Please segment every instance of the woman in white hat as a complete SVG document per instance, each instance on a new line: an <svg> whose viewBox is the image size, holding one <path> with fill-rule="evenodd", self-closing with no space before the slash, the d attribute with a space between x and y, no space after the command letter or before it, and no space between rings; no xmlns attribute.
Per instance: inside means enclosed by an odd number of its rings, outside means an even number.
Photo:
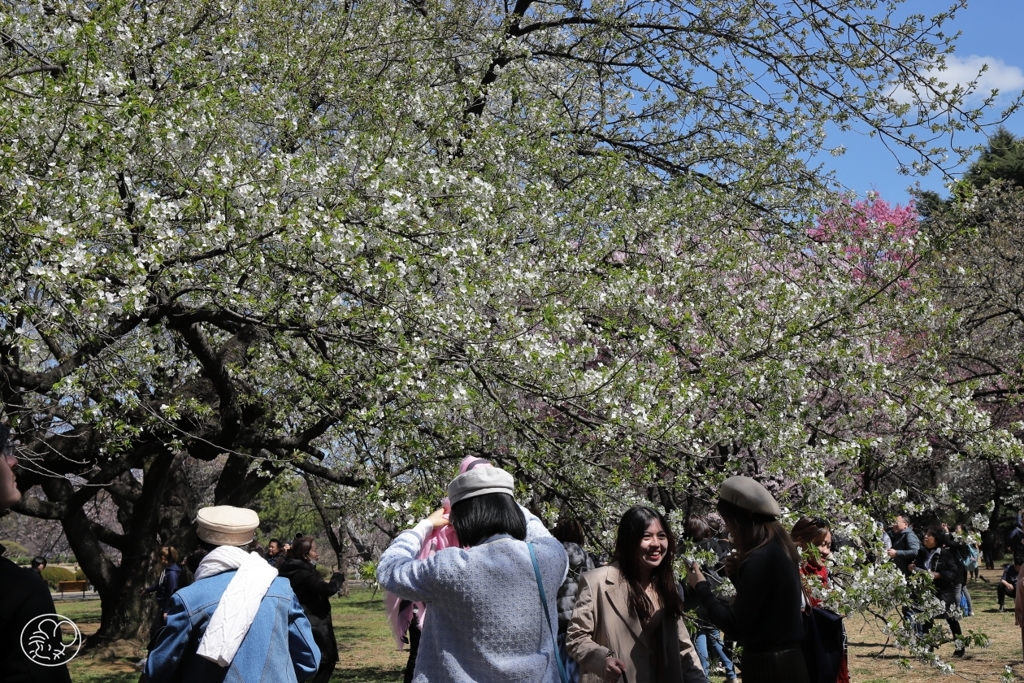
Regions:
<svg viewBox="0 0 1024 683"><path fill-rule="evenodd" d="M208 551L199 563L192 584L174 593L168 611L167 621L147 659L144 672L150 683L219 683L225 681L240 683L294 683L308 679L317 671L321 658L309 622L289 583L257 553L250 551L259 519L256 511L230 506L215 506L200 509L197 515L197 531L202 549Z"/></svg>
<svg viewBox="0 0 1024 683"><path fill-rule="evenodd" d="M804 635L801 611L800 555L790 536L777 520L781 511L776 501L760 483L747 477L736 476L728 479L722 484L717 509L725 522L738 552L735 561L726 561L726 570L736 588L735 600L730 605L717 599L696 563L688 569L688 581L714 624L743 645L742 676L744 683L809 683L809 678L801 646Z"/></svg>
<svg viewBox="0 0 1024 683"><path fill-rule="evenodd" d="M383 588L401 598L425 603L427 607L413 678L414 683L479 682L556 683L559 679L555 642L557 591L566 574L568 561L563 545L551 536L538 519L513 501L513 476L497 467L476 467L455 478L447 488L452 507L447 521L441 508L413 528L401 533L379 559L377 578ZM456 531L461 547L447 547L425 560L415 559L431 530L450 523ZM535 565L542 585L538 586Z"/></svg>

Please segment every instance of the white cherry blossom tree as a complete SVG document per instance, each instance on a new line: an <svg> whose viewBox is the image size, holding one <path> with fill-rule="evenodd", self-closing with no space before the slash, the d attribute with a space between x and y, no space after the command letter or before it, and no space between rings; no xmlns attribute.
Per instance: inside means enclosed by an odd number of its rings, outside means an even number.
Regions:
<svg viewBox="0 0 1024 683"><path fill-rule="evenodd" d="M84 2L8 3L0 18L0 112L0 390L4 415L21 439L22 488L41 487L17 511L60 521L77 556L103 598L103 623L95 641L136 635L144 622L144 558L158 539L189 546L188 523L202 501L245 505L286 467L378 497L398 523L434 504L460 457L479 454L515 471L526 498L543 513L567 507L607 523L630 499L654 496L676 511L704 505L730 472L753 472L771 482L787 505L832 511L862 525L870 517L857 478L877 461L908 463L930 451L931 439L955 436L972 453L1018 453L1020 445L941 378L931 346L935 316L928 290L904 289L906 262L882 263L867 282L848 269L842 234L827 242L810 238L815 216L837 203L833 180L807 160L826 150L825 121L868 131L905 150L908 171L952 162L936 144L957 128L980 125L982 112L922 73L953 49L944 27L955 11L898 19L900 2L869 0L485 3L381 0L346 2ZM104 489L119 506L118 526L90 518L87 504ZM195 482L196 471L210 473L210 494Z"/></svg>

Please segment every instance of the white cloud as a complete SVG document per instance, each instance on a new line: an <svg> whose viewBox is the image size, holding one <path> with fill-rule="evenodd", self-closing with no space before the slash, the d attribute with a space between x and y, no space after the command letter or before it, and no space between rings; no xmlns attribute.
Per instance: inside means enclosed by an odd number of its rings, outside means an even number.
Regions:
<svg viewBox="0 0 1024 683"><path fill-rule="evenodd" d="M955 55L946 56L944 69L932 68L925 70L922 75L936 78L947 85L946 89L950 90L958 85L966 87L977 78L977 83L972 95L967 99L976 102L989 96L991 90L998 89L1000 97L1017 95L1024 87L1024 74L1020 67L1009 65L998 57L972 55L962 58ZM906 89L898 87L891 96L902 102L912 102L914 99ZM986 64L988 69L979 75Z"/></svg>

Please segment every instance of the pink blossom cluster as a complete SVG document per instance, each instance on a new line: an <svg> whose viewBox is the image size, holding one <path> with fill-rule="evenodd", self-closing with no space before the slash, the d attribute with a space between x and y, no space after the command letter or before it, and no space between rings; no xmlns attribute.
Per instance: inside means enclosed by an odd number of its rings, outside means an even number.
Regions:
<svg viewBox="0 0 1024 683"><path fill-rule="evenodd" d="M893 205L871 193L867 199L854 202L847 200L839 207L821 215L816 225L808 231L808 236L818 242L825 243L842 242L842 253L852 269L852 276L859 280L870 278L879 263L896 263L910 275L915 261L914 248L920 225L920 216L912 199L907 205ZM900 285L907 288L910 283L901 277Z"/></svg>

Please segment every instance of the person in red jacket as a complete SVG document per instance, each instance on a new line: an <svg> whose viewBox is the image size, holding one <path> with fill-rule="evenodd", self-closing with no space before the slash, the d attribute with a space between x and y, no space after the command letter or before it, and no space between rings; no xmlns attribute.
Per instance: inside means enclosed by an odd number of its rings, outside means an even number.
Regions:
<svg viewBox="0 0 1024 683"><path fill-rule="evenodd" d="M811 588L806 581L820 581L820 588L831 589L831 579L827 563L832 553L832 535L829 523L821 518L811 518L803 517L797 521L791 532L791 536L805 560L800 567L800 572L805 582L805 588ZM844 651L836 683L850 683L847 656L845 650L845 629L844 632ZM807 590L807 598L812 606L820 606L821 600L813 595L813 591Z"/></svg>

